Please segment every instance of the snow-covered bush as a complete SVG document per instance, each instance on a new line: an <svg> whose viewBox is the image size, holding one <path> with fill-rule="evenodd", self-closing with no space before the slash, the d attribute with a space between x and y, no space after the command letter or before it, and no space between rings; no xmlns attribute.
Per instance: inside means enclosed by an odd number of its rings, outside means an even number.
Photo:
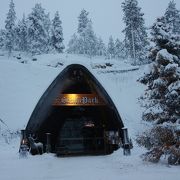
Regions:
<svg viewBox="0 0 180 180"><path fill-rule="evenodd" d="M179 134L180 132L176 126L172 124L172 125L167 124L161 125L163 124L155 126L153 128L148 131L145 132L137 137L137 141L139 145L144 146L150 151L143 155L144 160L147 160L151 162L158 162L160 159L162 155L165 155L167 157L168 163L172 164L172 156L174 159L174 164L179 164L180 162L180 152L179 145L180 147L179 138ZM176 162L175 160L176 158Z"/></svg>
<svg viewBox="0 0 180 180"><path fill-rule="evenodd" d="M20 131L16 130L18 131L13 132L9 129L6 123L1 119L0 120L0 143L5 143L9 144L11 140L20 136Z"/></svg>

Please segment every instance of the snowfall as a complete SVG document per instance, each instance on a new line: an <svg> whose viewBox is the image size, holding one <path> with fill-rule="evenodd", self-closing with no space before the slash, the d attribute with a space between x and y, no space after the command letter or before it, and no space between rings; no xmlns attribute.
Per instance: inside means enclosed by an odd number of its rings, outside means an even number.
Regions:
<svg viewBox="0 0 180 180"><path fill-rule="evenodd" d="M145 70L145 67L135 67L128 64L127 62L118 60L106 60L102 58L90 58L79 56L64 54L48 54L34 57L34 60L30 57L16 53L9 58L3 51L0 54L0 164L0 180L20 180L24 179L29 180L114 180L118 179L127 180L137 180L141 179L152 180L165 180L180 179L179 166L168 166L164 156L159 163L155 164L143 161L141 155L147 151L136 145L135 141L137 134L143 131L148 126L141 119L143 109L140 105L139 98L143 93L145 89L143 85L137 82L138 77L140 77ZM65 157L57 157L53 154L46 154L33 156L29 154L27 158L20 158L18 153L20 138L15 132L25 128L33 110L41 96L57 75L68 65L73 63L85 65L88 68L104 87L114 102L120 114L124 124L128 128L129 134L133 141L134 147L131 152L131 156L123 156L123 150L119 149L110 155L102 156L87 156ZM111 67L107 67L103 69L98 67L110 62L114 65Z"/></svg>

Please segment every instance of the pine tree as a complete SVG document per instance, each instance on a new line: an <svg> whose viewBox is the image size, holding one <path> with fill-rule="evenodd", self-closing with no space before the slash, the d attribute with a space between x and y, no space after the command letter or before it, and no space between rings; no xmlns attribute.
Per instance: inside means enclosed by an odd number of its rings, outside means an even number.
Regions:
<svg viewBox="0 0 180 180"><path fill-rule="evenodd" d="M86 43L87 41L87 37L86 32L87 34L87 28L91 28L89 27L88 26L88 25L90 21L88 17L89 12L87 12L87 11L83 9L78 17L78 27L77 31L79 36L78 40L79 46L79 54L87 54L87 47L86 49L87 45Z"/></svg>
<svg viewBox="0 0 180 180"><path fill-rule="evenodd" d="M29 52L33 55L37 54L46 53L48 52L48 48L49 38L48 40L49 35L47 31L46 25L47 19L47 14L45 14L45 10L41 7L41 4L36 4L34 8L33 8L31 13L29 14L28 19L28 36Z"/></svg>
<svg viewBox="0 0 180 180"><path fill-rule="evenodd" d="M16 28L15 27L16 33L16 37L15 42L17 50L24 52L27 52L28 48L28 33L27 22L24 14L23 17L21 21L19 21L19 22Z"/></svg>
<svg viewBox="0 0 180 180"><path fill-rule="evenodd" d="M112 37L113 36L110 36L107 49L107 54L108 58L113 59L111 58L115 58L115 46L114 41Z"/></svg>
<svg viewBox="0 0 180 180"><path fill-rule="evenodd" d="M6 31L2 29L0 31L0 49L4 49L5 47Z"/></svg>
<svg viewBox="0 0 180 180"><path fill-rule="evenodd" d="M115 58L120 59L124 59L125 57L125 53L124 46L123 42L122 42L117 38L115 42Z"/></svg>
<svg viewBox="0 0 180 180"><path fill-rule="evenodd" d="M168 7L166 10L165 15L166 22L169 24L172 29L173 33L175 33L180 34L180 12L178 9L177 11L176 4L174 1L175 0L173 0L169 2Z"/></svg>
<svg viewBox="0 0 180 180"><path fill-rule="evenodd" d="M78 18L78 28L77 32L81 35L86 28L89 22L88 16L89 12L87 12L87 11L83 9L80 14Z"/></svg>
<svg viewBox="0 0 180 180"><path fill-rule="evenodd" d="M97 38L93 30L92 26L92 22L90 20L89 23L88 23L86 28L84 30L84 37L83 42L84 54L86 54L90 57L95 56L97 51L96 47L97 43Z"/></svg>
<svg viewBox="0 0 180 180"><path fill-rule="evenodd" d="M52 34L51 41L52 45L57 52L62 53L65 47L64 48L63 39L64 41L63 36L63 32L61 24L62 24L61 20L60 19L59 14L60 13L56 12L55 16L52 22Z"/></svg>
<svg viewBox="0 0 180 180"><path fill-rule="evenodd" d="M106 47L102 39L102 38L99 37L97 40L96 48L97 50L97 54L95 55L102 56L106 56Z"/></svg>
<svg viewBox="0 0 180 180"><path fill-rule="evenodd" d="M47 35L46 40L47 38L46 50L45 50L47 53L51 51L53 48L51 42L52 31L51 30L52 23L51 22L50 15L48 12L46 15L45 13L44 23L44 27Z"/></svg>
<svg viewBox="0 0 180 180"><path fill-rule="evenodd" d="M146 56L148 43L147 38L147 34L146 29L144 24L145 24L143 16L145 14L141 13L141 9L142 8L138 7L138 3L137 0L125 0L122 4L124 15L123 19L125 24L125 28L123 31L123 32L125 35L125 39L124 39L126 51L127 56L133 59L134 60L133 64L139 64L143 63L142 61L144 60Z"/></svg>
<svg viewBox="0 0 180 180"><path fill-rule="evenodd" d="M144 98L147 103L145 104L146 110L143 114L143 119L147 121L154 122L154 127L147 132L138 138L138 142L142 145L146 147L150 150L146 155L145 153L145 159L151 161L158 162L161 156L167 152L169 157L167 161L171 164L180 164L179 158L180 159L180 118L180 43L180 36L173 33L173 29L169 27L165 17L156 19L157 20L152 27L151 35L152 33L152 40L155 45L151 50L149 57L152 61L150 65L149 70L140 80L140 82L148 86Z"/></svg>
<svg viewBox="0 0 180 180"><path fill-rule="evenodd" d="M98 50L97 49L98 39L96 35L93 30L92 23L92 21L87 18L89 17L87 17L89 13L84 10L82 10L78 18L78 32L77 36L76 34L73 35L68 45L68 49L67 52L70 53L82 54L87 55L90 57L97 55Z"/></svg>
<svg viewBox="0 0 180 180"><path fill-rule="evenodd" d="M68 53L81 54L86 55L90 57L98 55L103 56L101 55L106 55L106 48L101 38L97 38L97 37L93 29L92 22L89 18L88 20L88 15L89 13L85 10L83 9L80 14L78 18L78 33L73 35L70 40L68 44L68 48L67 51Z"/></svg>
<svg viewBox="0 0 180 180"><path fill-rule="evenodd" d="M78 49L78 38L76 34L73 34L73 35L70 40L68 44L68 46L67 53L74 54L79 54Z"/></svg>
<svg viewBox="0 0 180 180"><path fill-rule="evenodd" d="M9 10L7 14L7 17L5 21L6 38L5 47L9 54L10 55L14 47L15 30L15 23L16 17L15 6L13 0L11 0L9 6Z"/></svg>

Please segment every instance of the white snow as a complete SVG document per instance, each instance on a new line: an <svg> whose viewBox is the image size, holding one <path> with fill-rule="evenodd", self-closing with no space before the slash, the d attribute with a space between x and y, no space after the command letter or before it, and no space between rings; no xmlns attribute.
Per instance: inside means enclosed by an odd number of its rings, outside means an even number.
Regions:
<svg viewBox="0 0 180 180"><path fill-rule="evenodd" d="M170 62L171 63L175 62L174 61L174 56L167 51L166 49L164 49L160 50L157 54L156 60L157 59L162 59Z"/></svg>
<svg viewBox="0 0 180 180"><path fill-rule="evenodd" d="M172 63L174 64L169 64L165 67L165 71L174 71L178 68L178 64Z"/></svg>
<svg viewBox="0 0 180 180"><path fill-rule="evenodd" d="M168 89L171 93L171 91L176 90L174 91L180 90L180 81L176 81L176 82L169 85Z"/></svg>
<svg viewBox="0 0 180 180"><path fill-rule="evenodd" d="M27 64L18 63L20 62L14 57L8 59L5 55L0 57L0 118L7 124L8 128L0 122L0 134L2 133L2 129L9 129L12 133L25 127L32 112L36 104L43 93L53 80L68 64L75 63L80 63L86 66L97 78L112 98L120 114L125 125L129 130L129 136L134 140L136 134L144 129L145 125L141 121L141 115L143 110L140 106L138 99L144 91L145 87L136 81L142 72L142 68L134 70L131 66L118 61L113 60L113 66L106 69L113 70L113 73L107 72L102 73L102 69L93 69L93 64L103 64L103 59L91 59L79 56L75 56L63 54L64 55L47 55L37 56L37 61L31 61L32 58L23 56L22 59L27 59ZM58 158L51 154L45 154L41 156L33 156L29 155L27 159L20 159L18 154L19 142L19 138L14 138L10 139L9 144L5 143L3 137L0 135L0 179L5 180L19 180L23 179L30 180L83 180L113 180L118 179L129 180L133 179L160 180L180 179L179 167L167 165L166 160L162 159L159 164L152 164L147 162L143 162L140 156L145 150L134 145L131 156L123 156L122 149L119 150L110 155L102 156L83 156ZM56 69L57 63L60 63Z"/></svg>
<svg viewBox="0 0 180 180"><path fill-rule="evenodd" d="M163 79L161 78L157 78L159 79L154 80L153 84L153 88L161 86L166 86L167 82Z"/></svg>

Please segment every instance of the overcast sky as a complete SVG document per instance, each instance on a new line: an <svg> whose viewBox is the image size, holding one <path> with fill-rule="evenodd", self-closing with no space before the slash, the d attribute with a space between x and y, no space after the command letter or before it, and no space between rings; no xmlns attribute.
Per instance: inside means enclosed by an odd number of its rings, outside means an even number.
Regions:
<svg viewBox="0 0 180 180"><path fill-rule="evenodd" d="M53 17L55 12L58 10L60 14L62 22L65 41L66 44L69 41L70 37L77 29L77 18L80 12L84 8L90 13L89 16L92 20L95 33L103 38L106 43L111 35L115 38L123 38L122 32L121 32L124 26L122 19L123 15L122 11L121 4L124 0L14 0L15 6L16 11L18 19L23 17L22 16L24 12L27 16L31 11L32 7L34 7L35 3L41 3L42 7L46 9L46 12L50 12L51 19ZM146 15L144 15L146 26L150 26L154 22L155 18L162 15L167 7L170 0L138 0L139 5L142 9L142 12ZM4 28L4 23L9 7L9 0L0 0L0 28ZM180 0L175 0L177 9L180 9Z"/></svg>

